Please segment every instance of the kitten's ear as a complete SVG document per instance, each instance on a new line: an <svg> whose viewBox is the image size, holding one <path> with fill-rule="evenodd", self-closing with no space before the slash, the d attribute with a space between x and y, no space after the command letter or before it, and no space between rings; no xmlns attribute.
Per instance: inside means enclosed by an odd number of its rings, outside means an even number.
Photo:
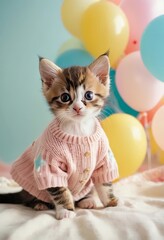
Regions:
<svg viewBox="0 0 164 240"><path fill-rule="evenodd" d="M39 58L39 67L41 78L44 84L49 88L50 88L53 82L53 81L58 77L59 73L63 70L60 68L52 62L50 60L43 58Z"/></svg>
<svg viewBox="0 0 164 240"><path fill-rule="evenodd" d="M90 71L94 73L100 80L104 85L108 85L109 83L109 76L110 64L108 56L108 52L98 57L94 62L89 65L89 67Z"/></svg>

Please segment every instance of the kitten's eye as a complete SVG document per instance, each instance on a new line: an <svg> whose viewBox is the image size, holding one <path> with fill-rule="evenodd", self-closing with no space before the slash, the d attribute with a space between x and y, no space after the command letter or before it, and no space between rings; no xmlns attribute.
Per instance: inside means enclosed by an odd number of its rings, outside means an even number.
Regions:
<svg viewBox="0 0 164 240"><path fill-rule="evenodd" d="M67 102L71 100L71 98L69 94L67 93L63 93L60 98L61 98L62 103L63 102Z"/></svg>
<svg viewBox="0 0 164 240"><path fill-rule="evenodd" d="M93 98L93 92L91 91L87 91L85 94L85 98L88 100L92 100Z"/></svg>

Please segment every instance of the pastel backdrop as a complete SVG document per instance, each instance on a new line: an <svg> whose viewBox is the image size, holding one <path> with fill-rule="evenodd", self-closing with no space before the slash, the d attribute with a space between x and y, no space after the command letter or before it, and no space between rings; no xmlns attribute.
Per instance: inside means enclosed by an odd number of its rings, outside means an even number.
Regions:
<svg viewBox="0 0 164 240"><path fill-rule="evenodd" d="M41 83L38 68L38 55L46 57L52 60L54 59L60 46L67 40L71 38L71 36L65 29L61 21L60 11L62 2L61 0L19 0L15 1L5 0L1 0L0 3L0 160L2 160L9 163L15 160L28 145L40 134L50 121L52 116L44 99L41 92Z"/></svg>
<svg viewBox="0 0 164 240"><path fill-rule="evenodd" d="M148 116L147 110L153 112L153 118L162 97L164 89L164 83L151 74L146 68L145 51L145 46L141 50L142 59L141 60L139 48L137 52L133 52L137 49L132 49L131 53L127 55L126 46L132 34L131 27L132 19L130 20L123 6L119 5L120 1L88 0L90 1L62 0L50 0L46 1L42 0L18 0L14 2L2 0L0 4L0 95L0 160L10 163L41 133L53 117L50 113L42 95L41 88L41 83L38 68L38 55L49 58L60 66L65 67L72 65L88 65L94 58L110 49L110 59L112 68L110 74L111 82L110 86L111 90L111 94L107 101L107 106L102 110L102 115L105 119L104 123L107 128L107 135L109 128L109 123L114 115L119 120L116 129L123 124L123 114L128 113L126 118L131 119L132 115L137 118L133 118L138 130L143 128L139 120L141 121L141 116ZM145 41L147 46L151 47L152 44L147 36L151 29L152 24L151 20L156 16L164 13L163 8L154 8L160 3L164 6L162 0L154 0L152 1L144 0L144 4L149 4L149 12L153 14L153 9L161 10L149 18L150 26L144 30ZM146 136L144 130L141 139L143 150L142 157L137 157L136 161L132 162L132 156L126 159L126 166L132 163L132 171L120 175L125 176L131 174L138 169L143 161L147 148L145 142ZM137 14L137 8L130 4L132 1L141 6L142 1L130 0L122 0L126 5L127 9ZM155 127L153 133L157 146L164 142L163 135L157 134L157 127ZM164 112L159 117L156 126L163 123ZM72 13L72 5L77 7L78 14ZM138 139L132 139L133 135L129 135L131 139L129 142L135 144ZM163 33L163 22L161 25L157 24L158 29ZM125 140L128 134L121 134L120 140ZM116 141L115 150L119 151L118 141ZM124 171L121 158L119 168ZM162 44L164 38L164 33L160 39ZM143 21L145 19L145 15L141 13ZM120 51L114 46L121 46ZM141 38L141 46L145 42ZM162 46L162 49L158 48L164 55ZM134 125L131 123L129 129ZM123 147L123 152L127 149ZM98 12L99 18L96 17ZM138 29L138 25L134 26ZM111 137L115 136L115 132ZM130 153L129 149L126 153ZM65 23L72 23L68 25ZM106 41L108 35L109 39Z"/></svg>

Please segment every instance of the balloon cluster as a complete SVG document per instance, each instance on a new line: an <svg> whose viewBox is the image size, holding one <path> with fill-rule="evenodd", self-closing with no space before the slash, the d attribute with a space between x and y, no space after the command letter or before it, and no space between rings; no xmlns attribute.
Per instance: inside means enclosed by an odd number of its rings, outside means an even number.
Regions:
<svg viewBox="0 0 164 240"><path fill-rule="evenodd" d="M61 9L61 16L64 26L74 37L63 45L59 51L56 63L62 67L67 67L71 65L87 65L94 59L108 50L110 50L109 56L112 69L110 73L111 81L111 95L109 102L115 104L112 109L108 105L104 110L107 118L103 120L102 124L108 136L119 164L121 176L126 176L131 174L139 168L145 157L147 149L146 142L146 135L142 128L142 124L145 128L152 127L147 132L151 131L150 143L151 149L156 149L156 151L164 151L164 64L164 0L85 0L81 1L73 0L64 0ZM152 147L155 143L159 147ZM109 124L111 127L109 131Z"/></svg>

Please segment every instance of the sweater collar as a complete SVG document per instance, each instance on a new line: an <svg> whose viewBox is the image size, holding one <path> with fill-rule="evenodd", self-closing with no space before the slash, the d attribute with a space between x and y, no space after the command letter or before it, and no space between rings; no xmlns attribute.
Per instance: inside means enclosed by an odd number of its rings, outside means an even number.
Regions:
<svg viewBox="0 0 164 240"><path fill-rule="evenodd" d="M102 129L98 120L96 118L96 129L94 134L90 136L81 136L71 135L62 131L60 127L60 121L58 119L54 119L52 123L50 125L50 130L54 137L60 140L60 141L75 144L84 144L94 142L98 140L102 134Z"/></svg>

